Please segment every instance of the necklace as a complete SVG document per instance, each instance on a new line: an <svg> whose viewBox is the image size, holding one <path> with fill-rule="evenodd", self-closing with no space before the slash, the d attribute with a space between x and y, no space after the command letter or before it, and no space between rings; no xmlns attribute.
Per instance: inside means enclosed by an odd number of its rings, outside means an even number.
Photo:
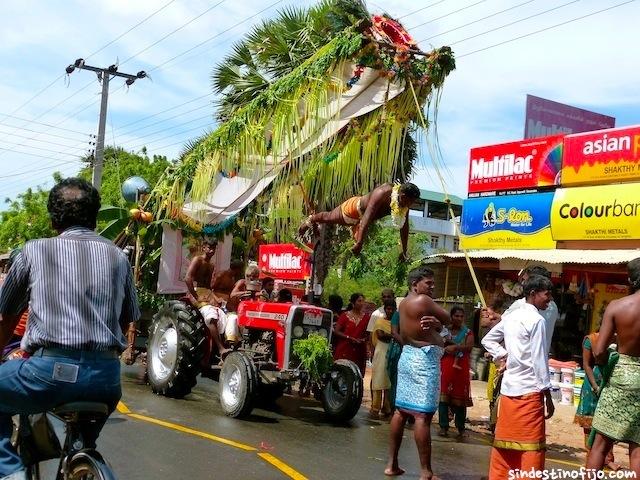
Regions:
<svg viewBox="0 0 640 480"><path fill-rule="evenodd" d="M403 227L406 221L406 216L408 211L408 207L399 207L399 198L400 184L396 183L392 188L391 199L390 203L391 217L391 222L394 227L399 229Z"/></svg>

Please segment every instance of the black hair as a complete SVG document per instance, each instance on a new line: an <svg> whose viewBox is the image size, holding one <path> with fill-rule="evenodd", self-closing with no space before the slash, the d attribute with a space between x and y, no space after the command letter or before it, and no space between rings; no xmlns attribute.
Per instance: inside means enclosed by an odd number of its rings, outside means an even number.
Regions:
<svg viewBox="0 0 640 480"><path fill-rule="evenodd" d="M542 266L538 265L535 265L527 267L522 271L528 275L540 275L546 277L550 279L551 277L551 273L549 270Z"/></svg>
<svg viewBox="0 0 640 480"><path fill-rule="evenodd" d="M207 244L213 246L217 246L219 242L217 238L213 237L204 237L204 244Z"/></svg>
<svg viewBox="0 0 640 480"><path fill-rule="evenodd" d="M97 217L101 204L100 195L96 188L86 181L82 179L73 177L62 180L52 188L49 194L47 206L52 225L55 230L62 231L72 227L84 227L92 230L96 228Z"/></svg>
<svg viewBox="0 0 640 480"><path fill-rule="evenodd" d="M274 282L274 279L271 277L264 277L262 280L262 286L264 287L266 283L270 282Z"/></svg>
<svg viewBox="0 0 640 480"><path fill-rule="evenodd" d="M408 285L410 290L414 285L414 284L420 281L424 278L433 278L434 274L433 270L425 266L420 266L410 271L408 275Z"/></svg>
<svg viewBox="0 0 640 480"><path fill-rule="evenodd" d="M291 302L293 297L292 294L291 290L285 288L281 289L278 293L277 300L279 302Z"/></svg>
<svg viewBox="0 0 640 480"><path fill-rule="evenodd" d="M523 285L523 291L525 296L528 297L532 293L536 293L542 291L550 291L553 289L553 285L550 279L542 275L535 275L530 275Z"/></svg>
<svg viewBox="0 0 640 480"><path fill-rule="evenodd" d="M634 292L640 289L640 257L629 262L627 266L628 273L629 279L631 286L631 290Z"/></svg>
<svg viewBox="0 0 640 480"><path fill-rule="evenodd" d="M385 300L383 303L383 309L387 307L391 307L395 310L394 311L397 309L397 305L395 300Z"/></svg>
<svg viewBox="0 0 640 480"><path fill-rule="evenodd" d="M416 185L412 183L407 182L400 186L400 193L404 194L406 197L414 199L419 199L421 195L420 189Z"/></svg>
<svg viewBox="0 0 640 480"><path fill-rule="evenodd" d="M352 310L354 307L355 303L360 297L364 297L365 296L361 293L354 293L350 296L349 300L349 304L347 306L346 310Z"/></svg>
<svg viewBox="0 0 640 480"><path fill-rule="evenodd" d="M328 303L329 309L333 311L334 312L341 312L344 304L344 302L341 296L336 294L332 294L328 296Z"/></svg>
<svg viewBox="0 0 640 480"><path fill-rule="evenodd" d="M456 312L458 312L458 311L463 313L464 316L465 312L465 309L458 305L454 306L453 306L450 311L450 317L453 317Z"/></svg>
<svg viewBox="0 0 640 480"><path fill-rule="evenodd" d="M230 264L230 269L244 269L244 262L241 260L233 260Z"/></svg>

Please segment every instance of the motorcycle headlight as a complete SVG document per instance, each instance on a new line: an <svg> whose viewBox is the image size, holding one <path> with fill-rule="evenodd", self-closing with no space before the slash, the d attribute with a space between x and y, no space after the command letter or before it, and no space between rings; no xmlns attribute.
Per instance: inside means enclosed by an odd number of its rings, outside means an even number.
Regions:
<svg viewBox="0 0 640 480"><path fill-rule="evenodd" d="M323 337L326 338L328 338L328 333L326 329L324 328L320 328L317 333Z"/></svg>
<svg viewBox="0 0 640 480"><path fill-rule="evenodd" d="M299 338L303 336L304 335L304 331L303 327L298 325L293 328L293 332L292 332L294 337Z"/></svg>

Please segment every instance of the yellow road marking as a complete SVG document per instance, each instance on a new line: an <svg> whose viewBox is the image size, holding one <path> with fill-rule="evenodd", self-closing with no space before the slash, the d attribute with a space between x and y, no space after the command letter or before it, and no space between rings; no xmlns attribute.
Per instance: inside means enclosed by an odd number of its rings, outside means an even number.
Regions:
<svg viewBox="0 0 640 480"><path fill-rule="evenodd" d="M257 455L281 471L286 475L295 480L309 480L304 475L292 468L288 465L279 460L279 459L268 453L261 452Z"/></svg>
<svg viewBox="0 0 640 480"><path fill-rule="evenodd" d="M176 424L145 416L133 413L131 413L127 416L151 423L175 430L180 432L189 434L234 447L240 449L247 451L256 451L257 449L253 447L221 437L210 434Z"/></svg>
<svg viewBox="0 0 640 480"><path fill-rule="evenodd" d="M556 459L548 458L546 458L546 461L562 464L563 464L576 467L581 467L585 465L574 462Z"/></svg>
<svg viewBox="0 0 640 480"><path fill-rule="evenodd" d="M122 402L118 402L118 403L116 408L119 413L124 414L130 414L131 412L127 406Z"/></svg>

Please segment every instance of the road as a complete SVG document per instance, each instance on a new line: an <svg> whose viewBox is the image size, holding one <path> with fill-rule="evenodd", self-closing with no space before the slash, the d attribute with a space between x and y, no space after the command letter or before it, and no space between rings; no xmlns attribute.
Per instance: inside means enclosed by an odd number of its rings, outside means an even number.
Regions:
<svg viewBox="0 0 640 480"><path fill-rule="evenodd" d="M218 384L208 379L201 379L191 394L181 401L152 394L150 388L141 381L141 367L135 366L123 368L123 397L119 410L109 420L99 440L99 451L110 461L120 480L175 479L245 479L278 480L294 479L359 480L383 478L390 425L386 422L368 419L366 410L362 409L353 421L345 425L333 425L327 421L318 402L293 396L285 396L269 410L256 409L246 421L225 417L218 404ZM444 480L477 480L488 472L489 438L472 432L466 443L456 443L453 439L433 437L433 470ZM407 429L400 456L400 465L408 471L403 478L418 478L419 466L412 431ZM548 463L548 468L574 469L571 457L560 458Z"/></svg>

